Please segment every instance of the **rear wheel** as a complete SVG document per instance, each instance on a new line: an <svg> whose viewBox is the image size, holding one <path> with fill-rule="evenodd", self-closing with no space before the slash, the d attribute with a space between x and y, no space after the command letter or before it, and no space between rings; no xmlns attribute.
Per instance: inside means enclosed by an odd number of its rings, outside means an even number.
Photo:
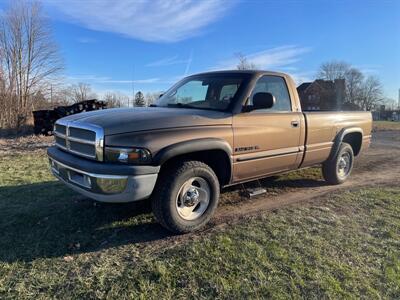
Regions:
<svg viewBox="0 0 400 300"><path fill-rule="evenodd" d="M354 161L354 155L352 147L346 143L342 143L339 150L337 154L334 158L327 161L322 165L322 170L323 176L326 181L331 184L340 184L344 182L348 178L351 173L353 167Z"/></svg>
<svg viewBox="0 0 400 300"><path fill-rule="evenodd" d="M184 233L197 230L204 226L209 220L213 214L217 206L219 198L219 184L218 179L213 170L207 165L199 161L184 161L165 171L161 174L153 195L152 204L153 212L157 220L165 227L169 230L178 233Z"/></svg>

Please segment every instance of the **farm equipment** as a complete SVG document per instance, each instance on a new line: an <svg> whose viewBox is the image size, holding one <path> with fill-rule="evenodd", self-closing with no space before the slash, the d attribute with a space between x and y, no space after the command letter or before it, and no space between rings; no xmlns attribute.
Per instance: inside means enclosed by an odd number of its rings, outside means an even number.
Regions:
<svg viewBox="0 0 400 300"><path fill-rule="evenodd" d="M53 135L53 127L56 120L63 117L70 115L88 111L99 110L107 108L107 103L103 101L93 99L76 103L72 105L68 106L59 106L51 110L43 110L33 111L34 123L34 133L37 135L41 134L48 135Z"/></svg>

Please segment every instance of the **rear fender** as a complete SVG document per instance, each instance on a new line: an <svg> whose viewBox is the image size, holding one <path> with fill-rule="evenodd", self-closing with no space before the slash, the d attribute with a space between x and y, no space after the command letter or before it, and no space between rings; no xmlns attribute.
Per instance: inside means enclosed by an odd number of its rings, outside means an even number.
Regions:
<svg viewBox="0 0 400 300"><path fill-rule="evenodd" d="M356 132L361 134L362 137L363 135L363 130L359 127L351 127L347 128L343 128L336 136L334 140L334 143L332 147L331 152L328 159L326 160L331 160L335 158L337 155L339 151L341 143L342 143L345 136L350 133L354 133Z"/></svg>

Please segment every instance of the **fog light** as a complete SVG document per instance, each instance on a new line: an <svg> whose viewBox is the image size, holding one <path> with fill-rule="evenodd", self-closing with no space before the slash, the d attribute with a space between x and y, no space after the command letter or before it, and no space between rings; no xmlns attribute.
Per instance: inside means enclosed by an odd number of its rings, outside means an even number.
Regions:
<svg viewBox="0 0 400 300"><path fill-rule="evenodd" d="M99 189L104 193L111 194L120 193L124 191L126 187L128 178L117 178L119 179L113 178L96 178L96 182Z"/></svg>

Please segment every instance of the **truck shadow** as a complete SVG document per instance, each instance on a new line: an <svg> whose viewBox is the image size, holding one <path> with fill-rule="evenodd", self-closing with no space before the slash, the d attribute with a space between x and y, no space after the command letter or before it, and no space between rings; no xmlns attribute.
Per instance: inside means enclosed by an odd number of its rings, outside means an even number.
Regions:
<svg viewBox="0 0 400 300"><path fill-rule="evenodd" d="M149 201L123 204L111 204L99 203L83 197L71 191L58 182L44 182L32 184L0 187L0 231L2 235L0 242L0 261L7 262L14 262L19 261L30 262L39 258L65 257L72 254L93 252L125 245L139 246L140 243L162 240L173 235L156 223L152 215ZM271 188L279 188L283 186L299 187L310 186L321 186L322 182L315 180L282 180L278 181L262 181L262 185ZM240 187L232 187L222 193L228 195L233 192L240 195Z"/></svg>
<svg viewBox="0 0 400 300"><path fill-rule="evenodd" d="M121 204L116 205L95 202L71 191L58 182L45 182L34 184L0 187L0 231L2 235L0 242L0 261L10 262L19 261L29 262L38 258L63 257L67 255L97 251L106 248L112 248L122 245L153 241L165 238L172 235L155 222L152 216L149 202L144 202Z"/></svg>

